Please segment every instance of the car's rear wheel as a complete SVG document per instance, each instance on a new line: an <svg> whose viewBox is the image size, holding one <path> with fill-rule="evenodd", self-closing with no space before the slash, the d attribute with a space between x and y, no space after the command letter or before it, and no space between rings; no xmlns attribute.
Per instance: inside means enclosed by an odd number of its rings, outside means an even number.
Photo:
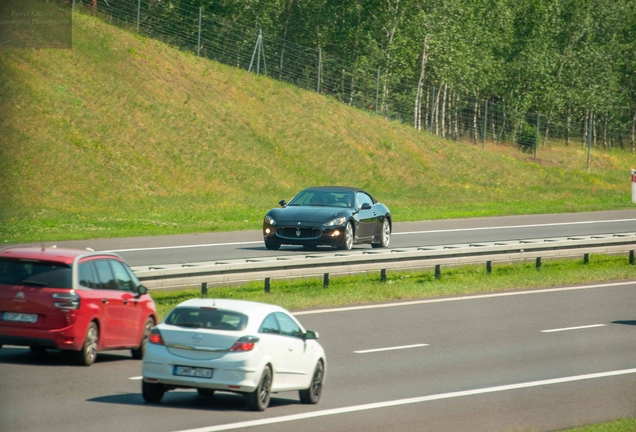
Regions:
<svg viewBox="0 0 636 432"><path fill-rule="evenodd" d="M145 401L149 403L160 403L165 393L165 389L163 385L144 382L142 382L142 396Z"/></svg>
<svg viewBox="0 0 636 432"><path fill-rule="evenodd" d="M197 391L200 396L211 397L214 395L215 391L214 389L200 388L198 388Z"/></svg>
<svg viewBox="0 0 636 432"><path fill-rule="evenodd" d="M246 394L246 403L249 410L254 411L264 411L268 406L270 401L272 380L272 373L270 368L266 367L263 372L260 382L256 389L252 392Z"/></svg>
<svg viewBox="0 0 636 432"><path fill-rule="evenodd" d="M373 248L386 248L389 246L391 237L391 226L389 220L385 217L382 227L381 234L381 238L379 243L373 243L371 244Z"/></svg>
<svg viewBox="0 0 636 432"><path fill-rule="evenodd" d="M322 391L324 374L324 366L322 362L323 361L319 361L315 369L309 389L300 390L299 394L301 402L305 404L317 404L320 399Z"/></svg>
<svg viewBox="0 0 636 432"><path fill-rule="evenodd" d="M273 242L269 241L264 241L266 249L271 250L276 250L280 249L281 244Z"/></svg>
<svg viewBox="0 0 636 432"><path fill-rule="evenodd" d="M95 322L91 322L88 327L82 348L81 350L74 353L77 361L80 365L89 366L95 362L97 355L99 336L99 330Z"/></svg>
<svg viewBox="0 0 636 432"><path fill-rule="evenodd" d="M349 221L346 226L345 229L343 243L340 249L347 250L351 250L353 246L354 240L354 231L353 224Z"/></svg>
<svg viewBox="0 0 636 432"><path fill-rule="evenodd" d="M155 324L154 318L148 318L145 323L143 332L139 348L135 349L131 349L131 352L133 359L142 359L145 353L146 344L151 331Z"/></svg>

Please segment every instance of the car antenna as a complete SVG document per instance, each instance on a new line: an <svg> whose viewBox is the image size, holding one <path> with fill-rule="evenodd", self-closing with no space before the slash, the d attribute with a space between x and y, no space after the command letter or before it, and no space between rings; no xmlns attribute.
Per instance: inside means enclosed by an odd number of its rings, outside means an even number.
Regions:
<svg viewBox="0 0 636 432"><path fill-rule="evenodd" d="M45 246L43 242L41 242L41 251L44 252L45 250Z"/></svg>

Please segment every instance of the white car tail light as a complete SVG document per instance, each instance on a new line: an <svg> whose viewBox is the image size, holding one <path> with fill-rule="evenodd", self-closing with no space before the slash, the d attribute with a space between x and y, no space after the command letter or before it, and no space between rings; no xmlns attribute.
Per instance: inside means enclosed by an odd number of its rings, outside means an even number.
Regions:
<svg viewBox="0 0 636 432"><path fill-rule="evenodd" d="M250 351L254 349L256 345L259 341L259 337L249 336L244 336L237 340L234 344L230 349L230 351L238 352L239 351Z"/></svg>
<svg viewBox="0 0 636 432"><path fill-rule="evenodd" d="M165 345L163 339L159 330L155 328L153 328L150 333L149 337L148 338L148 342L157 345Z"/></svg>

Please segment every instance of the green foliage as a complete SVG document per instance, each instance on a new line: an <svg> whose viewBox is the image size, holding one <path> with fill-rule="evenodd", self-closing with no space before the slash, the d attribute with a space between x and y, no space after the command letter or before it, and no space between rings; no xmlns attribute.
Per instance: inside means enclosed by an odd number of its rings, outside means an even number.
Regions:
<svg viewBox="0 0 636 432"><path fill-rule="evenodd" d="M171 49L158 41L125 32L87 15L74 15L73 50L0 50L0 161L0 241L10 243L233 230L259 229L265 211L309 185L340 184L364 187L390 207L396 221L631 208L629 185L624 179L634 160L630 153L614 151L594 153L590 173L584 172L586 152L580 147L542 149L539 166L515 147L489 145L487 153L471 144L441 140L397 122L386 121L323 96Z"/></svg>
<svg viewBox="0 0 636 432"><path fill-rule="evenodd" d="M524 124L518 138L517 143L522 146L527 147L534 148L537 144L537 133L536 126Z"/></svg>

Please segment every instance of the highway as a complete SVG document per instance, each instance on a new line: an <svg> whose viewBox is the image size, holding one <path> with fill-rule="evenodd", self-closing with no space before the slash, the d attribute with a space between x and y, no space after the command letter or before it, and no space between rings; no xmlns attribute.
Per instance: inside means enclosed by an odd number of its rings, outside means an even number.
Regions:
<svg viewBox="0 0 636 432"><path fill-rule="evenodd" d="M636 210L630 210L544 215L516 216L412 222L395 221L390 247L407 247L465 243L470 242L497 241L625 232L634 232L636 228ZM52 245L84 248L88 247L95 250L116 252L123 256L132 266L209 261L227 259L260 257L294 253L307 253L302 247L283 246L277 252L265 249L260 230L245 231L178 235L159 237L142 237L55 242L46 243L47 247ZM371 245L357 245L353 249L366 248L371 249Z"/></svg>
<svg viewBox="0 0 636 432"><path fill-rule="evenodd" d="M131 359L129 352L103 352L93 366L86 368L70 365L68 355L50 351L43 357L34 356L26 349L14 347L0 348L0 430L8 432L109 431L197 432L221 430L270 431L489 431L552 430L635 415L636 402L636 281L557 288L295 312L306 328L318 331L328 356L327 381L321 402L315 406L300 405L297 393L276 394L265 413L248 412L241 396L220 393L209 399L183 390L168 393L160 405L145 405L140 394L140 362ZM423 241L429 244L633 231L636 226L636 211L518 217L396 224L393 242L404 246ZM268 254L255 231L165 238L89 241L100 250L117 250L136 265L161 256L170 261L217 254Z"/></svg>

